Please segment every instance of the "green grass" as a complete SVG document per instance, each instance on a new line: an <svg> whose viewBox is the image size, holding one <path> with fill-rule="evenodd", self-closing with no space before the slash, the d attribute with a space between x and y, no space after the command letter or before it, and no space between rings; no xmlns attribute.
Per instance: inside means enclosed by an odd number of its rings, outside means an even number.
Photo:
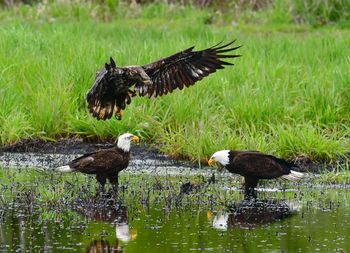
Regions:
<svg viewBox="0 0 350 253"><path fill-rule="evenodd" d="M0 140L2 146L25 138L55 139L61 136L81 135L97 139L114 139L121 133L127 131L140 134L145 141L156 145L165 152L190 158L194 160L207 158L215 151L221 149L240 149L259 150L288 158L307 153L314 161L334 161L350 151L350 60L348 52L350 39L350 32L335 25L313 28L307 25L295 25L273 20L260 25L242 22L234 26L215 23L207 24L213 13L209 10L199 10L194 8L159 5L117 9L89 4L50 4L46 5L20 6L0 10L1 25L0 38ZM235 66L221 70L192 87L158 99L135 98L125 112L123 120L97 121L88 114L85 102L85 94L93 83L95 72L113 55L118 65L144 64L194 45L199 49L209 47L224 39L228 41L236 38L244 46L238 51L244 56L235 60Z"/></svg>

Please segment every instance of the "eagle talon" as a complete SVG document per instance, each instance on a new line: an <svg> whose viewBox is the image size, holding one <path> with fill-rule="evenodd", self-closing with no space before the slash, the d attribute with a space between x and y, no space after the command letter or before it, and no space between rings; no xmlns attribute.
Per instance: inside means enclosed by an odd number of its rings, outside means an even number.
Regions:
<svg viewBox="0 0 350 253"><path fill-rule="evenodd" d="M116 113L116 118L119 120L121 120L123 115L123 111L121 110Z"/></svg>
<svg viewBox="0 0 350 253"><path fill-rule="evenodd" d="M130 97L132 97L136 96L136 91L130 90L129 89L128 93Z"/></svg>

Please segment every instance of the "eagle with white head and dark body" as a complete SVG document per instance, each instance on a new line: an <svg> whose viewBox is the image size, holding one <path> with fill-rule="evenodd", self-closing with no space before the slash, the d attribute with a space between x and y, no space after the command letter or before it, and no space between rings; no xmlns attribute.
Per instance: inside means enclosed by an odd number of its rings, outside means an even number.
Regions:
<svg viewBox="0 0 350 253"><path fill-rule="evenodd" d="M193 47L146 65L140 66L134 66L118 67L113 59L110 57L110 63L105 65L101 70L97 72L95 81L93 86L88 92L86 97L90 113L99 120L103 120L110 119L115 112L116 117L120 120L126 105L131 103L131 97L138 95L141 96L155 97L164 95L178 88L181 90L185 87L189 87L198 81L219 69L223 69L225 65L233 65L233 63L227 62L221 59L230 58L235 58L241 56L234 54L226 54L239 48L241 46L229 47L235 42L233 41L224 45L218 44L212 47L199 51L193 51ZM134 85L134 90L131 89Z"/></svg>
<svg viewBox="0 0 350 253"><path fill-rule="evenodd" d="M264 154L256 151L242 151L222 150L214 153L208 161L208 165L211 166L217 162L227 169L229 172L238 174L244 176L245 182L245 193L246 197L251 197L256 198L256 194L254 190L257 186L259 179L272 179L280 177L291 180L297 180L303 177L305 174L292 170L292 168L299 168L296 164L284 160L271 155Z"/></svg>
<svg viewBox="0 0 350 253"><path fill-rule="evenodd" d="M101 149L95 152L89 153L75 159L67 164L67 165L56 168L56 171L65 172L81 172L87 174L95 174L97 181L102 185L102 191L104 191L104 187L107 179L109 180L112 185L114 190L117 191L118 181L118 176L119 172L128 167L130 156L130 151L131 141L139 142L139 137L129 133L126 133L119 136L117 141L114 147L109 148L105 149Z"/></svg>

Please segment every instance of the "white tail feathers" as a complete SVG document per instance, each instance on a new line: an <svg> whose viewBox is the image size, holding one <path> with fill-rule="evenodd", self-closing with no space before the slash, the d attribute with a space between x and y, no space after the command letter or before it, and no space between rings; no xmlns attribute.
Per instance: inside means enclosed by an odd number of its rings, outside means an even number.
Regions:
<svg viewBox="0 0 350 253"><path fill-rule="evenodd" d="M290 173L290 174L282 176L282 178L284 178L290 180L298 180L304 177L305 175L303 173L291 170Z"/></svg>
<svg viewBox="0 0 350 253"><path fill-rule="evenodd" d="M66 165L64 166L62 166L55 169L57 171L65 173L70 172L74 171L73 170L73 169L69 167L71 166Z"/></svg>

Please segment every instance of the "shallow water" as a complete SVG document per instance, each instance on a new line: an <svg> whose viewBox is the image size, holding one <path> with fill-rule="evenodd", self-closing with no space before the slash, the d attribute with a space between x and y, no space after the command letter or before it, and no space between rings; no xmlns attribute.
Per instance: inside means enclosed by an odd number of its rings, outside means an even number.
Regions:
<svg viewBox="0 0 350 253"><path fill-rule="evenodd" d="M68 221L57 223L53 221L37 222L41 213L25 214L20 215L14 210L3 213L0 225L1 244L0 248L1 252L38 252L69 252L73 251L82 252L112 252L112 248L118 249L118 252L248 252L326 252L346 250L350 250L350 243L347 239L350 234L350 206L345 200L348 195L345 190L329 190L324 193L324 201L301 204L300 210L289 217L269 223L242 227L238 218L224 211L214 212L194 208L183 210L173 210L167 213L162 206L152 206L147 209L127 205L114 216L116 221L101 221L81 215L81 223L72 224ZM105 251L93 251L101 247L110 248Z"/></svg>
<svg viewBox="0 0 350 253"><path fill-rule="evenodd" d="M132 158L127 169L122 172L145 173L150 173L164 175L178 175L180 172L183 173L195 175L202 174L206 174L213 170L206 168L200 170L187 162L172 160L160 154L153 157L136 156ZM0 167L9 168L7 167L22 168L34 168L48 170L67 164L70 161L82 155L83 154L64 154L54 153L50 154L44 153L32 153L28 152L24 153L16 153L4 152L0 154Z"/></svg>
<svg viewBox="0 0 350 253"><path fill-rule="evenodd" d="M264 200L253 204L243 201L239 178L217 173L215 184L208 184L209 173L182 167L177 171L173 167L171 174L153 172L162 170L160 166L149 165L140 175L132 169L123 173L121 179L121 188L118 197L96 195L94 188L96 184L94 178L79 174L62 175L48 171L29 169L0 169L0 186L2 190L0 197L0 252L347 252L350 248L350 241L346 239L350 237L350 214L349 189L341 188L333 189L306 183L286 185L284 181L273 181L260 185L259 198Z"/></svg>

